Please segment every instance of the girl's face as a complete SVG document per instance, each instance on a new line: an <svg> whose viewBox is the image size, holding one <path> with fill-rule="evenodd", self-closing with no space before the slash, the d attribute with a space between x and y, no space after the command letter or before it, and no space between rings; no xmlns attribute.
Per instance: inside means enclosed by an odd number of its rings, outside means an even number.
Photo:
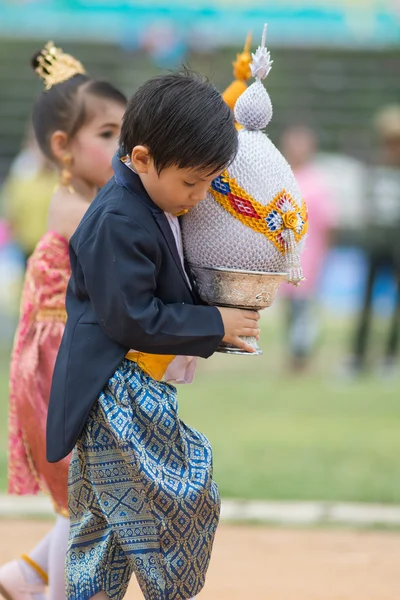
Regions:
<svg viewBox="0 0 400 600"><path fill-rule="evenodd" d="M118 147L121 123L125 108L124 104L111 100L94 97L88 97L86 107L88 114L86 121L69 143L69 149L72 159L70 169L73 179L81 179L86 185L102 188L113 175L111 163L112 158Z"/></svg>

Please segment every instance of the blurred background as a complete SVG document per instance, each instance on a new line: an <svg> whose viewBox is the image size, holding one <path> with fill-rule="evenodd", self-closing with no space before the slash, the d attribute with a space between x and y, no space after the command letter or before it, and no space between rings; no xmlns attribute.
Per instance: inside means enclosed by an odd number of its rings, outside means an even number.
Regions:
<svg viewBox="0 0 400 600"><path fill-rule="evenodd" d="M266 83L275 111L267 133L292 164L310 211L310 234L303 261L307 281L298 289L282 288L275 304L262 315L262 358L217 356L202 364L195 385L181 390L181 416L210 436L215 452L215 475L225 498L284 500L313 500L400 503L400 416L398 362L400 223L400 1L394 0L87 0L0 0L0 493L6 490L7 407L9 354L18 315L19 293L26 260L46 226L46 210L57 177L38 151L29 126L32 103L43 87L30 68L30 57L50 39L83 62L91 75L109 80L129 95L145 80L159 71L185 64L209 76L221 92L232 82L232 60L241 52L248 32L253 32L253 52L259 44L264 22L268 22L267 44L275 63Z"/></svg>

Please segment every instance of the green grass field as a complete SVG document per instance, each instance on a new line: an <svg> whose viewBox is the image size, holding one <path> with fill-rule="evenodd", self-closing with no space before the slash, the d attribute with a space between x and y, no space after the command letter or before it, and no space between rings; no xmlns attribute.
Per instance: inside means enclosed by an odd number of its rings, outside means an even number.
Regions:
<svg viewBox="0 0 400 600"><path fill-rule="evenodd" d="M236 357L219 355L202 362L194 385L180 387L180 410L182 418L208 436L214 448L215 477L224 496L247 499L330 500L400 503L400 382L383 383L371 376L349 385L335 380L334 374L340 355L345 349L347 333L343 326L331 326L323 341L318 362L313 374L295 378L289 376L282 367L284 355L277 334L277 310L264 320L262 344L265 354L261 357ZM7 389L7 362L5 358L0 365L0 490L4 491L6 487ZM374 348L379 352L379 334Z"/></svg>

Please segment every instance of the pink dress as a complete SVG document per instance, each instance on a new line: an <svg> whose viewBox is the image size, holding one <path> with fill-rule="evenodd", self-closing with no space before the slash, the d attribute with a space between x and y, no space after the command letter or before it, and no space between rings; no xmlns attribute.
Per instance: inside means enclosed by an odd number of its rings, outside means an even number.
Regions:
<svg viewBox="0 0 400 600"><path fill-rule="evenodd" d="M66 515L68 510L68 477L69 457L56 464L47 463L45 449L47 412L53 371L66 320L65 299L70 273L68 242L61 236L54 232L47 232L41 239L29 260L23 289L20 319L16 334L12 355L10 377L9 433L9 493L19 495L34 494L40 491L48 492L52 498L56 511Z"/></svg>

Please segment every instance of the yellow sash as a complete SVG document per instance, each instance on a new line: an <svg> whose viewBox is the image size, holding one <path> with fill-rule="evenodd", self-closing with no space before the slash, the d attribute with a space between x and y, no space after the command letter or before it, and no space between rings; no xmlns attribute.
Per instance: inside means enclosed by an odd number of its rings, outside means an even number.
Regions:
<svg viewBox="0 0 400 600"><path fill-rule="evenodd" d="M127 353L125 358L133 362L137 363L139 367L149 375L152 379L161 381L169 365L175 357L174 355L159 355L140 352L131 350Z"/></svg>

